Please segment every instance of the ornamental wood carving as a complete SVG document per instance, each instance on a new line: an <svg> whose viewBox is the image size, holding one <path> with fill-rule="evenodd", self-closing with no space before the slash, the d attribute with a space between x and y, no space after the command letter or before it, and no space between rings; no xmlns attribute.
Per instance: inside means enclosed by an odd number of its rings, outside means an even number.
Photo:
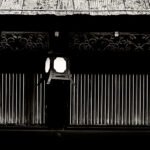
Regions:
<svg viewBox="0 0 150 150"><path fill-rule="evenodd" d="M74 54L79 53L100 52L98 53L111 52L116 52L120 53L129 52L150 52L150 33L123 33L123 32L118 35L115 36L115 33L111 32L106 32L108 33L102 32L87 32L85 33L81 32L71 33L69 35L69 48Z"/></svg>
<svg viewBox="0 0 150 150"><path fill-rule="evenodd" d="M19 51L17 52L28 51L33 51L44 50L48 50L49 46L49 34L45 32L3 32L1 33L0 44L0 49L1 53L3 51L7 52L10 51L14 52Z"/></svg>

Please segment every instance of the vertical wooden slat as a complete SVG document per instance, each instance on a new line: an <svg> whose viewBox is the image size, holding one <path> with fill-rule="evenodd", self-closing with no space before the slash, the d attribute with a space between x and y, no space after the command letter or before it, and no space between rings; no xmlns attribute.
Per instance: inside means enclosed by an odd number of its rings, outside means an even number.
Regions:
<svg viewBox="0 0 150 150"><path fill-rule="evenodd" d="M141 87L141 73L139 76L139 112L138 117L139 115L138 120L138 124L141 125L141 110L142 112L141 106L142 102L141 101L141 92L142 94Z"/></svg>
<svg viewBox="0 0 150 150"><path fill-rule="evenodd" d="M36 95L37 97L36 92L36 86L35 88L36 80L36 74L33 75L33 81L34 79L33 84L34 82L33 87L33 98L32 109L34 109L30 112L32 112L32 119L31 117L32 121L32 124L36 124L36 120L37 116L36 117L37 113L36 115L36 108L37 110L36 106L37 108L36 101Z"/></svg>
<svg viewBox="0 0 150 150"><path fill-rule="evenodd" d="M93 91L92 93L93 87L93 74L91 74L90 77L90 101L89 105L90 109L90 125L92 125L93 119L93 111L92 107L93 103Z"/></svg>
<svg viewBox="0 0 150 150"><path fill-rule="evenodd" d="M96 115L97 111L97 100L96 102L97 96L97 76L98 75L94 74L94 98L93 96L94 100L94 109L93 107L94 111L93 117L94 115L93 119L94 117L94 119L93 123L96 124L97 124L97 113Z"/></svg>
<svg viewBox="0 0 150 150"><path fill-rule="evenodd" d="M134 119L135 115L134 117L135 111L135 84L134 86L135 82L135 75L133 73L132 82L132 125L136 124L135 123L135 117Z"/></svg>
<svg viewBox="0 0 150 150"><path fill-rule="evenodd" d="M46 106L45 97L45 90L46 82L44 80L43 87L43 110L42 108L43 112L42 110L43 114L43 124L47 123L46 122L46 119L45 121L46 117L46 113L45 115L46 110Z"/></svg>
<svg viewBox="0 0 150 150"><path fill-rule="evenodd" d="M15 93L14 94L15 90L14 91L15 87L15 78L14 80L15 76L13 72L12 77L12 109L11 116L12 114L11 118L12 116L12 122L10 123L14 123L14 108L15 104L14 106Z"/></svg>
<svg viewBox="0 0 150 150"><path fill-rule="evenodd" d="M120 102L121 98L120 100L120 94L121 90L120 92L121 88L120 85L121 87L120 82L120 73L118 76L118 90L117 94L118 98L118 102L117 109L118 107L117 118L117 123L119 126L120 122L120 113L121 107Z"/></svg>
<svg viewBox="0 0 150 150"><path fill-rule="evenodd" d="M7 92L8 94L7 89L8 88L7 85L8 82L7 81L8 77L7 76L9 75L5 74L5 122L4 122L6 125L7 121L8 116L7 118L8 109L7 108L8 104L8 100L7 95L8 97Z"/></svg>
<svg viewBox="0 0 150 150"><path fill-rule="evenodd" d="M129 103L128 108L128 125L132 124L131 123L131 89L132 91L131 86L131 74L129 74L129 85L128 92L129 90L128 101L128 105Z"/></svg>
<svg viewBox="0 0 150 150"><path fill-rule="evenodd" d="M122 84L122 88L121 95L122 95L121 100L122 105L121 106L122 111L121 114L121 124L124 125L124 75L122 73L122 82L121 80Z"/></svg>
<svg viewBox="0 0 150 150"><path fill-rule="evenodd" d="M113 120L114 116L114 104L113 106L114 102L114 77L112 73L112 80L111 78L112 82L111 85L112 85L111 89L112 87L111 94L111 125L113 125L114 121L113 122L114 118Z"/></svg>
<svg viewBox="0 0 150 150"><path fill-rule="evenodd" d="M39 124L42 124L42 84L40 84L40 93L39 91L40 95L40 97L39 95L40 99L39 105L40 107L40 112L39 110L40 117ZM43 79L42 78L42 74L40 74L40 76L39 80Z"/></svg>
<svg viewBox="0 0 150 150"><path fill-rule="evenodd" d="M84 93L83 91L84 98L83 107L83 123L86 124L86 75L84 73L84 84L83 89Z"/></svg>
<svg viewBox="0 0 150 150"><path fill-rule="evenodd" d="M87 105L86 103L87 110L86 108L87 112L86 118L87 124L88 126L89 122L89 117L90 115L89 106L90 98L89 100L90 96L89 98L90 94L90 86L89 77L89 73L87 76Z"/></svg>
<svg viewBox="0 0 150 150"><path fill-rule="evenodd" d="M108 74L108 85L107 83L108 89L108 95L107 98L108 96L107 101L107 123L109 126L110 122L110 74Z"/></svg>
<svg viewBox="0 0 150 150"><path fill-rule="evenodd" d="M69 104L70 104L69 108L70 106L69 111L70 115L69 113L70 117L70 121L69 119L70 122L69 123L70 125L73 124L73 117L72 119L73 114L72 109L73 111L72 107L73 108L72 104L73 96L73 90L72 92L73 86L72 88L73 84L71 80L70 83L70 99Z"/></svg>
<svg viewBox="0 0 150 150"><path fill-rule="evenodd" d="M76 123L78 126L79 122L79 103L80 105L79 100L79 74L77 74L76 79L77 87L76 85L77 97L77 105L76 109L77 115Z"/></svg>
<svg viewBox="0 0 150 150"><path fill-rule="evenodd" d="M0 125L2 122L2 117L3 119L2 114L2 74L0 74Z"/></svg>
<svg viewBox="0 0 150 150"><path fill-rule="evenodd" d="M15 91L16 89L15 93L16 91L15 96L15 121L16 125L18 122L18 118L17 120L18 116L18 75L16 73L15 77L16 75L15 79L16 77L16 84L15 82L16 86L15 84L16 88Z"/></svg>
<svg viewBox="0 0 150 150"><path fill-rule="evenodd" d="M97 87L97 116L96 121L97 119L97 124L100 124L100 118L99 120L100 114L100 75L98 73L97 84L98 84Z"/></svg>
<svg viewBox="0 0 150 150"><path fill-rule="evenodd" d="M147 73L146 78L146 125L150 124L149 123L149 78Z"/></svg>
<svg viewBox="0 0 150 150"><path fill-rule="evenodd" d="M75 112L74 118L75 126L77 123L77 93L76 95L77 91L77 87L76 76L74 74L74 84L75 82L74 89L74 93L75 91L74 96L74 101L75 105L74 110L75 108L74 112Z"/></svg>
<svg viewBox="0 0 150 150"><path fill-rule="evenodd" d="M101 76L101 103L100 101L101 105L101 109L100 107L101 111L101 114L100 112L101 116L100 118L101 118L100 124L103 124L103 110L104 112L103 107L103 88L104 90L103 81L103 73Z"/></svg>
<svg viewBox="0 0 150 150"><path fill-rule="evenodd" d="M2 98L1 96L2 100L2 118L3 116L1 123L5 122L4 121L4 74L2 72Z"/></svg>
<svg viewBox="0 0 150 150"><path fill-rule="evenodd" d="M80 78L80 123L82 126L83 119L82 121L83 115L83 97L82 95L83 91L82 93L83 89L83 78L81 73Z"/></svg>
<svg viewBox="0 0 150 150"><path fill-rule="evenodd" d="M145 75L143 75L143 84L142 82L143 86L143 92L142 90L143 98L142 96L143 104L142 111L143 109L142 116L143 120L142 121L142 125L146 124L145 123Z"/></svg>
<svg viewBox="0 0 150 150"><path fill-rule="evenodd" d="M125 112L124 117L125 115L124 120L124 125L127 125L127 116L128 110L126 109L128 109L127 96L127 92L128 86L127 88L128 84L127 82L128 78L126 73L125 78L125 110L124 114Z"/></svg>
<svg viewBox="0 0 150 150"><path fill-rule="evenodd" d="M135 125L137 125L138 115L138 75L136 75L136 89L135 102Z"/></svg>
<svg viewBox="0 0 150 150"><path fill-rule="evenodd" d="M73 84L74 82L73 87L73 124L77 123L75 122L76 116L76 95L75 97L76 90L76 86L75 77L75 73L73 76Z"/></svg>
<svg viewBox="0 0 150 150"><path fill-rule="evenodd" d="M8 123L12 123L10 122L11 118L11 106L10 108L11 104L11 86L10 88L11 82L10 84L11 80L11 76L9 72L8 76L8 80L9 78L8 83Z"/></svg>
<svg viewBox="0 0 150 150"><path fill-rule="evenodd" d="M107 116L107 76L105 73L104 78L104 114L103 118L104 116L103 122L106 126Z"/></svg>
<svg viewBox="0 0 150 150"><path fill-rule="evenodd" d="M39 114L39 97L38 92L39 94L39 86L36 86L36 124L38 124ZM38 85L39 79L38 81L39 76L40 75L36 74L36 85Z"/></svg>
<svg viewBox="0 0 150 150"><path fill-rule="evenodd" d="M114 123L116 126L117 118L117 76L116 73L114 77L115 77L114 83L115 81L114 85L114 89L115 93L114 94Z"/></svg>
<svg viewBox="0 0 150 150"><path fill-rule="evenodd" d="M75 118L75 123L77 126L77 122L78 114L77 116L78 112L77 114L78 109L77 111L78 103L77 98L78 100L77 93L78 92L77 89L78 91L77 86L77 77L78 76L74 75L75 81L75 88L74 86L75 90L75 95L74 93L75 101L75 113L76 111Z"/></svg>
<svg viewBox="0 0 150 150"><path fill-rule="evenodd" d="M22 122L24 125L25 121L25 75L23 73L23 77L22 81L23 79L22 90L23 94L22 95L22 105L23 103L22 112L22 120L23 120Z"/></svg>
<svg viewBox="0 0 150 150"><path fill-rule="evenodd" d="M39 87L39 124L43 123L42 122L42 117L41 119L42 115L42 106L41 108L42 104L42 84L40 84ZM38 78L39 82L42 78L42 74L40 72L39 76L39 80Z"/></svg>
<svg viewBox="0 0 150 150"><path fill-rule="evenodd" d="M18 89L19 87L18 94L19 94L18 99L18 108L19 106L18 111L18 123L21 124L22 115L21 114L22 104L21 100L22 102L21 94L22 96L21 82L21 73L17 74L19 75L18 82L19 82Z"/></svg>

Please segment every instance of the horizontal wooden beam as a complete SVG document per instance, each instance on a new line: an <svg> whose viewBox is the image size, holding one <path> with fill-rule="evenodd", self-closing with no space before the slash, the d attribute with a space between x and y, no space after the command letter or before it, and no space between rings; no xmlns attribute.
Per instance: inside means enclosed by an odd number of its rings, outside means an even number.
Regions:
<svg viewBox="0 0 150 150"><path fill-rule="evenodd" d="M127 14L132 15L145 14L149 15L150 13L150 0L0 0L0 14L20 14L29 15L44 14L65 15L81 14L94 15L118 15Z"/></svg>

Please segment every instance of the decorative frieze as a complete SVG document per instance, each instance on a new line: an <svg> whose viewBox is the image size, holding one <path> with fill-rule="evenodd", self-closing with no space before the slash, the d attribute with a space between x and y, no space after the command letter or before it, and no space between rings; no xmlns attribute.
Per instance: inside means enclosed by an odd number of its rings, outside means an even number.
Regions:
<svg viewBox="0 0 150 150"><path fill-rule="evenodd" d="M27 50L31 51L40 50L48 50L49 48L49 34L46 32L1 32L0 43L0 51L4 50L15 51L22 52L20 51Z"/></svg>
<svg viewBox="0 0 150 150"><path fill-rule="evenodd" d="M104 52L140 52L144 51L147 52L149 51L150 53L150 33L130 33L124 32L118 33L120 32L88 32L82 33L84 32L73 32L69 34L69 48L73 53L77 53L82 52L82 53L97 52L103 53Z"/></svg>

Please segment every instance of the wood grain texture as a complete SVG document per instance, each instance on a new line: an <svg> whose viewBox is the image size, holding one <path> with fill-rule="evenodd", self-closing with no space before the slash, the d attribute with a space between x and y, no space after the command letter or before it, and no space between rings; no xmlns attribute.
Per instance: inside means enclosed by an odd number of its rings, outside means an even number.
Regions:
<svg viewBox="0 0 150 150"><path fill-rule="evenodd" d="M141 14L150 14L150 0L0 0L0 14L23 14L28 15L45 14L66 15L79 14L100 15L111 15L128 14L132 15Z"/></svg>
<svg viewBox="0 0 150 150"><path fill-rule="evenodd" d="M21 14L21 12L23 8L23 4L24 0L0 0L0 14Z"/></svg>

